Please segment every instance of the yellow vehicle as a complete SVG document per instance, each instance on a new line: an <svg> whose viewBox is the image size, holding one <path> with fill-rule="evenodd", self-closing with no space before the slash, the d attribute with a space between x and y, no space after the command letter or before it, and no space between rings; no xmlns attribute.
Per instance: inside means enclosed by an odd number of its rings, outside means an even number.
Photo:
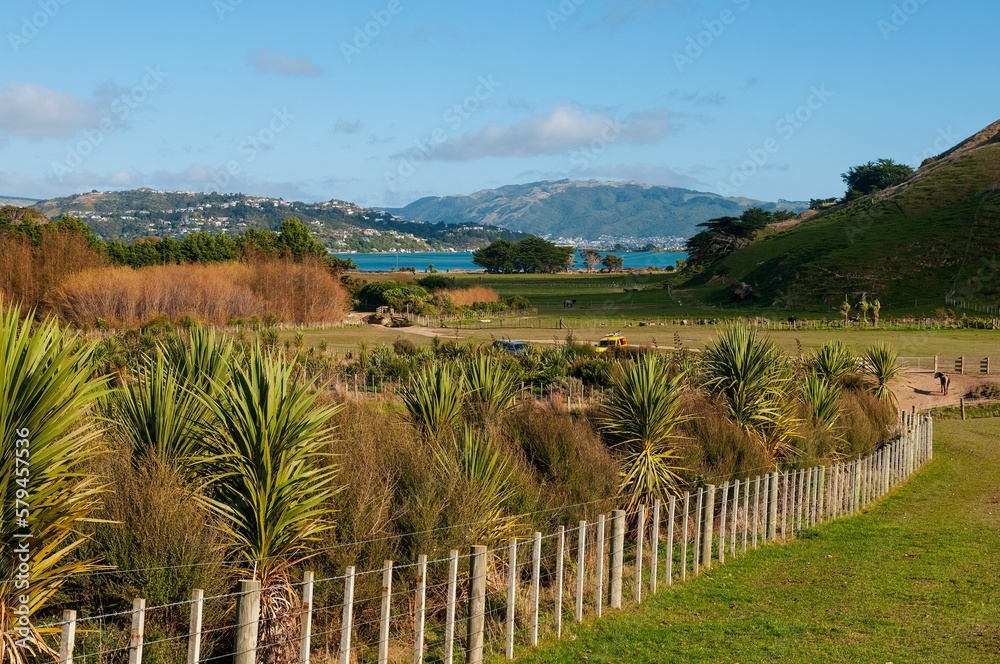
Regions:
<svg viewBox="0 0 1000 664"><path fill-rule="evenodd" d="M603 353L608 351L608 349L614 349L626 347L628 344L627 339L619 333L617 331L616 333L604 336L596 345L596 349L598 353Z"/></svg>

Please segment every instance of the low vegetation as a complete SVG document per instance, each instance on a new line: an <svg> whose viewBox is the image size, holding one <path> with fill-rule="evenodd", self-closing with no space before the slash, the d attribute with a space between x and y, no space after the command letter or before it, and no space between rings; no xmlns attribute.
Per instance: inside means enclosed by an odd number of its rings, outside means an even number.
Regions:
<svg viewBox="0 0 1000 664"><path fill-rule="evenodd" d="M813 379L817 358L778 354L767 338L738 325L722 333L712 356L638 348L596 358L591 346L574 343L515 356L482 347L447 344L421 349L402 343L335 356L318 349L276 347L264 330L225 339L197 326L183 333L147 330L82 345L52 322L21 323L21 311L4 309L3 327L19 367L48 367L29 374L52 382L25 390L19 371L0 372L2 392L13 396L14 411L3 421L5 509L12 509L15 487L13 427L40 390L64 416L31 420L35 491L51 491L53 505L43 513L56 516L49 553L38 557L38 588L51 587L32 607L32 622L40 625L68 606L86 615L128 608L130 595L176 602L196 587L230 590L238 579L254 574L264 581L263 627L271 644L284 642L299 629L290 583L306 564L324 576L336 575L348 564L375 570L385 558L411 563L416 557L476 543L494 545L619 505L662 499L711 476L721 481L761 467L791 467L873 451L891 435L895 411L873 395L878 383L865 378L854 359L840 391L828 393L818 416L795 387ZM606 368L607 400L569 413L555 402L522 399L521 379L561 380L599 364ZM400 399L346 400L327 382L331 377L389 372L407 381ZM77 638L86 651L114 647L128 627L113 622L98 632L82 631ZM176 639L149 648L151 661L177 661L184 656ZM155 629L167 640L183 632L184 615L158 616ZM779 378L780 389L762 392L742 383ZM263 652L262 661L285 662L290 655L279 648ZM744 377L740 358L751 358L765 366ZM225 632L212 632L205 652L221 646ZM113 566L100 575L77 574L98 564ZM38 649L52 647L47 635L35 634ZM121 495L100 493L111 478ZM221 621L225 606L206 619Z"/></svg>

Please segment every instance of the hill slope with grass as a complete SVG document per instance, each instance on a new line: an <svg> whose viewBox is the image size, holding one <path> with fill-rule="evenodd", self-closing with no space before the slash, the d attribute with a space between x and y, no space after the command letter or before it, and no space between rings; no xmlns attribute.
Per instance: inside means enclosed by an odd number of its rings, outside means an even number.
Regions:
<svg viewBox="0 0 1000 664"><path fill-rule="evenodd" d="M770 546L708 572L684 585L662 590L637 607L577 626L564 623L564 640L526 653L520 661L531 662L848 662L1000 662L1000 588L995 581L1000 571L1000 473L994 461L999 451L1000 420L935 422L935 460L909 482L862 514L806 531L800 541L784 546Z"/></svg>
<svg viewBox="0 0 1000 664"><path fill-rule="evenodd" d="M760 305L833 312L846 295L854 302L866 293L869 299L878 298L888 310L915 306L944 306L950 297L978 304L995 304L1000 298L1000 143L998 122L947 153L927 162L904 183L782 229L770 228L752 244L724 258L688 280L684 286L689 296L713 304L731 303L734 287L742 283L753 288L756 297L748 301Z"/></svg>

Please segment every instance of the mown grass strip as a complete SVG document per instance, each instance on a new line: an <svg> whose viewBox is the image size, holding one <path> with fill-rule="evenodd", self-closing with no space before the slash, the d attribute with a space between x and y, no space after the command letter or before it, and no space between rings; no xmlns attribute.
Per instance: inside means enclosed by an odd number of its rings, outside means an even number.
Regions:
<svg viewBox="0 0 1000 664"><path fill-rule="evenodd" d="M766 661L965 662L1000 662L1000 420L936 421L936 460L902 488L861 515L822 526L787 546L771 546L718 567L694 580L645 599L642 605L570 628L562 641L523 653L523 661L556 662L762 662Z"/></svg>

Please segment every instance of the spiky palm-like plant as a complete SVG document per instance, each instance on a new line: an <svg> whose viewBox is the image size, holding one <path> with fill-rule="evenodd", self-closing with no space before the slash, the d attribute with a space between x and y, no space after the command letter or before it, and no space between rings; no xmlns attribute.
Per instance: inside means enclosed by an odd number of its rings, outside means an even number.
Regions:
<svg viewBox="0 0 1000 664"><path fill-rule="evenodd" d="M812 363L814 371L831 383L837 385L841 384L845 378L857 371L858 367L858 361L853 352L841 342L838 341L826 344L817 351Z"/></svg>
<svg viewBox="0 0 1000 664"><path fill-rule="evenodd" d="M475 503L476 517L467 534L471 541L481 541L489 544L503 542L514 533L518 525L518 517L508 514L506 503L516 494L511 478L511 464L491 438L467 425L456 441L455 448L445 447L438 454L439 464L443 473L452 476L467 488L468 494Z"/></svg>
<svg viewBox="0 0 1000 664"><path fill-rule="evenodd" d="M889 403L895 404L897 399L888 385L901 373L901 368L898 363L898 351L883 341L866 350L862 358L863 371L873 380L873 386L872 391L879 400Z"/></svg>
<svg viewBox="0 0 1000 664"><path fill-rule="evenodd" d="M0 664L18 664L54 654L31 622L72 575L93 570L97 563L76 556L85 540L80 533L83 525L99 507L103 484L90 471L96 457L103 453L99 432L87 415L106 389L106 380L91 378L93 345L81 342L59 328L53 319L36 323L30 313L22 322L19 307L6 307L0 301L0 552ZM25 625L14 612L20 610L22 595L27 595ZM26 570L31 592L26 591L18 573ZM29 552L25 561L18 550L26 546Z"/></svg>
<svg viewBox="0 0 1000 664"><path fill-rule="evenodd" d="M464 392L462 375L456 376L448 366L443 363L436 363L414 375L403 392L402 399L411 419L431 440L439 441L461 421Z"/></svg>
<svg viewBox="0 0 1000 664"><path fill-rule="evenodd" d="M262 585L262 643L286 643L294 628L295 594L289 584L289 569L311 556L310 548L332 524L328 517L330 500L338 490L334 483L339 470L327 448L334 431L329 421L339 407L317 405L321 392L314 389L314 382L296 381L292 367L283 357L254 347L245 364L232 367L230 382L219 390L216 399L206 399L215 419L206 430L209 451L205 461L210 478L202 500L219 518L220 527L231 548L233 556L243 561L245 575L259 578ZM287 661L288 648L276 647L262 656L262 661Z"/></svg>
<svg viewBox="0 0 1000 664"><path fill-rule="evenodd" d="M213 473L207 488L207 503L219 516L238 556L244 559L249 569L254 565L263 584L283 580L286 570L308 554L308 546L331 526L325 517L327 501L338 491L333 482L339 470L326 448L334 432L329 422L340 406L317 406L320 391L313 389L314 382L295 381L291 365L282 357L257 348L250 351L246 366L233 366L229 383L220 390L216 399L206 400L217 422L206 429L208 452L205 462Z"/></svg>
<svg viewBox="0 0 1000 664"><path fill-rule="evenodd" d="M464 375L465 375L467 399L474 413L483 421L492 421L500 417L512 407L519 390L516 374L504 365L500 356L481 354L466 365Z"/></svg>
<svg viewBox="0 0 1000 664"><path fill-rule="evenodd" d="M828 431L833 431L840 416L838 401L841 392L840 388L825 377L815 372L808 372L802 386L802 398L807 408L812 424Z"/></svg>
<svg viewBox="0 0 1000 664"><path fill-rule="evenodd" d="M667 361L649 352L633 363L621 364L616 368L604 417L600 424L612 440L612 447L621 454L623 468L620 486L620 495L625 498L630 509L657 499L665 499L676 490L680 471L676 429L686 419L679 411L684 385L684 376L680 374L670 378Z"/></svg>
<svg viewBox="0 0 1000 664"><path fill-rule="evenodd" d="M852 306L845 295L845 299L843 303L841 303L839 310L844 319L844 326L846 329L849 325L849 318Z"/></svg>
<svg viewBox="0 0 1000 664"><path fill-rule="evenodd" d="M757 328L744 322L726 328L704 354L703 369L707 377L706 388L721 397L735 423L754 436L770 459L794 454L795 450L791 441L796 435L795 399L793 395L791 370L776 345Z"/></svg>
<svg viewBox="0 0 1000 664"><path fill-rule="evenodd" d="M155 457L163 466L181 470L188 467L198 450L202 427L208 409L198 393L186 387L183 380L160 354L153 363L138 371L137 379L116 390L111 396L109 421L120 437L131 446L133 462L137 463L146 458Z"/></svg>
<svg viewBox="0 0 1000 664"><path fill-rule="evenodd" d="M190 330L187 343L178 337L160 346L160 350L167 363L177 374L185 386L207 394L212 394L218 385L224 385L227 381L234 354L234 346L232 341L217 336L214 329L196 326Z"/></svg>

